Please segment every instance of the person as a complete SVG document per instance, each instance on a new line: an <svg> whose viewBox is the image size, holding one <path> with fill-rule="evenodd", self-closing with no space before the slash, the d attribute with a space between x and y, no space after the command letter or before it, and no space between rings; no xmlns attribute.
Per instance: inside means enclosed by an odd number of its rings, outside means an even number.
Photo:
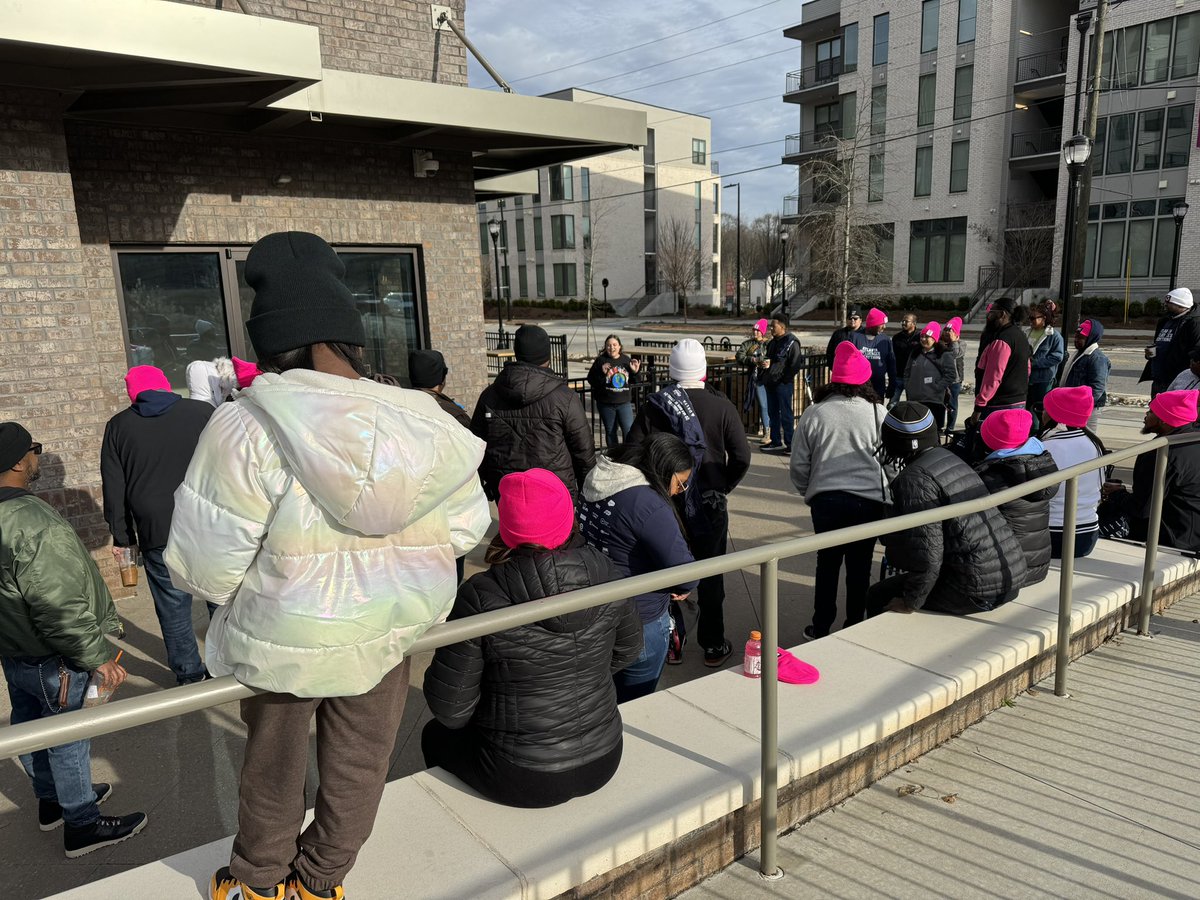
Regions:
<svg viewBox="0 0 1200 900"><path fill-rule="evenodd" d="M761 364L766 358L768 339L769 321L764 318L758 320L752 328L752 335L740 345L735 357L737 362L746 366L748 370L748 383L743 411L749 413L753 400L757 400L761 423L758 434L762 437L762 444L770 441L770 419L766 386L761 379Z"/></svg>
<svg viewBox="0 0 1200 900"><path fill-rule="evenodd" d="M896 359L890 338L883 334L888 321L886 314L878 308L871 308L866 315L864 332L854 335L851 340L861 351L872 365L872 385L877 395L889 401L893 398L897 371Z"/></svg>
<svg viewBox="0 0 1200 900"><path fill-rule="evenodd" d="M906 613L921 609L959 615L989 610L1015 598L1026 576L1026 557L1002 514L994 508L883 535L888 562L904 571L872 585L868 592L868 612L871 616L887 610ZM899 470L890 483L893 515L899 516L989 496L980 477L956 455L939 445L936 426L929 410L919 403L904 401L891 409L882 424L880 450L884 466Z"/></svg>
<svg viewBox="0 0 1200 900"><path fill-rule="evenodd" d="M1200 443L1174 445L1169 448L1159 538L1160 545L1186 551L1200 551ZM1146 541L1152 499L1156 452L1139 455L1134 463L1132 490L1117 482L1106 483L1102 492L1104 499L1099 510L1102 536L1126 537L1139 541ZM1194 433L1197 429L1197 390L1158 393L1151 401L1144 419L1142 433L1157 436Z"/></svg>
<svg viewBox="0 0 1200 900"><path fill-rule="evenodd" d="M673 434L655 433L638 443L628 443L597 458L597 464L584 481L579 512L579 528L588 544L605 553L623 577L654 572L694 561L673 498L684 493L693 474L692 456L687 446ZM653 693L665 666L671 631L670 603L683 600L698 584L691 580L668 589L642 594L634 598L642 625L644 647L634 662L613 675L618 703Z"/></svg>
<svg viewBox="0 0 1200 900"><path fill-rule="evenodd" d="M164 372L152 366L137 366L128 371L125 381L131 405L108 420L103 437L100 462L104 516L113 537L113 553L118 556L124 548L139 547L165 646L168 665L178 685L202 681L208 676L199 652L192 616L192 596L174 585L163 559L172 523L175 491L183 481L199 439L215 408L206 402L184 398L173 392Z"/></svg>
<svg viewBox="0 0 1200 900"><path fill-rule="evenodd" d="M922 403L933 414L939 433L944 429L946 421L946 399L948 391L956 376L955 360L953 351L944 349L941 343L941 328L937 322L931 320L919 333L919 350L910 356L903 381L907 400Z"/></svg>
<svg viewBox="0 0 1200 900"><path fill-rule="evenodd" d="M988 491L993 494L1057 472L1058 468L1054 458L1036 437L1029 437L1034 427L1032 414L1026 409L1000 410L986 419L980 429L983 442L992 452L974 467ZM1059 486L1054 484L1000 505L999 509L1025 554L1027 571L1023 586L1039 583L1047 577L1051 555L1050 518L1049 505Z"/></svg>
<svg viewBox="0 0 1200 900"><path fill-rule="evenodd" d="M1025 311L1012 298L1002 297L988 311L975 368L975 393L974 410L967 422L967 434L964 453L971 462L976 462L986 454L986 448L979 439L979 428L986 417L999 409L1020 408L1025 406L1028 393L1031 351L1029 342L1020 326Z"/></svg>
<svg viewBox="0 0 1200 900"><path fill-rule="evenodd" d="M766 357L760 364L760 376L767 390L770 425L770 441L759 449L768 452L790 452L795 420L793 400L795 378L804 363L800 343L789 331L790 321L786 313L778 312L772 316L771 325L772 338L767 348Z"/></svg>
<svg viewBox="0 0 1200 900"><path fill-rule="evenodd" d="M912 312L907 312L902 316L900 332L891 339L895 358L897 375L892 398L897 401L901 398L905 385L905 374L910 359L914 353L919 352L921 333L917 326L917 315Z"/></svg>
<svg viewBox="0 0 1200 900"><path fill-rule="evenodd" d="M424 677L423 692L434 718L425 727L420 738L426 765L444 768L490 800L510 806L536 808L552 806L594 792L609 781L618 768L622 751L622 725L612 675L637 659L642 649L642 627L634 602L627 600L579 611L438 648ZM506 475L500 483L499 534L488 549L489 570L475 575L460 588L449 620L462 620L483 612L519 608L523 603L615 580L619 575L604 553L586 544L576 531L573 500L559 478L544 469Z"/></svg>
<svg viewBox="0 0 1200 900"><path fill-rule="evenodd" d="M684 500L684 521L692 553L696 559L712 558L726 554L729 521L727 497L739 484L750 468L751 452L742 422L733 404L724 395L705 384L707 366L704 348L694 339L682 339L671 351L669 373L676 383L650 396L640 411L628 438L631 443L642 442L649 433L668 432L682 439L692 453L693 471ZM703 650L705 666L721 666L734 651L731 642L726 639L723 610L725 595L724 575L714 575L700 581L697 593L698 616L697 641ZM685 633L677 618L670 663L681 662Z"/></svg>
<svg viewBox="0 0 1200 900"><path fill-rule="evenodd" d="M241 389L249 386L260 372L256 364L233 357L218 357L212 360L197 360L188 364L185 373L186 383L189 394L189 399L208 403L215 408L230 399L236 389Z"/></svg>
<svg viewBox="0 0 1200 900"><path fill-rule="evenodd" d="M961 340L962 318L953 316L942 330L942 348L944 353L951 353L955 368L955 378L948 387L946 401L946 422L945 433L948 437L954 430L957 421L959 406L959 399L965 375L965 353Z"/></svg>
<svg viewBox="0 0 1200 900"><path fill-rule="evenodd" d="M524 325L517 329L513 341L515 360L507 363L499 375L480 395L471 420L473 433L487 444L480 472L485 492L490 500L498 499L498 484L503 475L532 468L545 468L559 475L574 497L596 460L594 437L580 398L563 379L549 369L550 341L545 329L532 325Z"/></svg>
<svg viewBox="0 0 1200 900"><path fill-rule="evenodd" d="M605 432L607 447L614 447L627 438L633 422L633 413L631 383L633 378L640 370L640 360L632 359L624 353L620 339L614 334L610 334L605 340L603 348L593 363L587 377Z"/></svg>
<svg viewBox="0 0 1200 900"><path fill-rule="evenodd" d="M411 351L408 360L409 381L413 389L420 390L430 395L437 403L439 407L461 425L470 431L471 421L463 406L444 393L448 369L443 354L436 350L428 349Z"/></svg>
<svg viewBox="0 0 1200 900"><path fill-rule="evenodd" d="M0 423L0 657L11 705L10 724L19 725L81 708L89 681L94 671L107 689L115 690L127 677L107 636L122 631L116 609L97 566L71 526L46 503L29 492L39 477L42 447L19 422ZM90 740L80 740L21 755L20 761L31 782L38 804L39 828L48 832L63 824L65 857L75 858L122 841L143 831L149 819L144 812L102 817L97 806L111 795L111 785L91 782Z"/></svg>
<svg viewBox="0 0 1200 900"><path fill-rule="evenodd" d="M1061 471L1096 459L1108 451L1100 440L1087 426L1094 404L1091 390L1084 386L1055 388L1045 395L1039 439ZM1104 470L1099 469L1077 479L1077 495L1075 541L1075 557L1087 557L1096 546L1100 533L1097 511L1105 478ZM1052 559L1061 559L1066 487L1065 483L1059 485L1050 502L1049 521Z"/></svg>
<svg viewBox="0 0 1200 900"><path fill-rule="evenodd" d="M409 688L409 647L423 632L449 612L456 592L455 560L481 540L491 520L476 473L484 452L481 442L446 415L428 394L377 383L364 376L365 333L337 253L311 232L278 232L263 237L249 250L245 278L255 293L247 329L264 374L213 414L176 496L176 510L165 558L175 583L220 606L210 625L205 647L209 671L230 676L259 691L239 706L247 731L239 791L238 829L229 865L213 874L209 900L344 898L343 880L372 829ZM315 715L318 781L314 821L303 832L310 724Z"/></svg>
<svg viewBox="0 0 1200 900"><path fill-rule="evenodd" d="M1200 389L1200 347L1195 347L1188 353L1189 364L1188 368L1175 377L1167 389L1173 391L1180 390L1191 390Z"/></svg>
<svg viewBox="0 0 1200 900"><path fill-rule="evenodd" d="M1098 346L1105 330L1097 318L1082 320L1077 327L1074 342L1076 352L1067 362L1059 382L1064 387L1086 386L1093 393L1093 413L1087 427L1094 429L1101 409L1107 402L1106 386L1111 368L1111 362Z"/></svg>
<svg viewBox="0 0 1200 900"><path fill-rule="evenodd" d="M1025 336L1031 348L1029 384L1025 407L1033 414L1034 421L1040 416L1043 397L1054 385L1064 358L1065 347L1062 335L1054 328L1056 308L1052 301L1046 300L1033 306L1029 315L1030 324Z"/></svg>
<svg viewBox="0 0 1200 900"><path fill-rule="evenodd" d="M833 366L837 346L844 341L853 341L853 335L863 331L862 310L857 306L852 305L847 308L845 325L835 329L827 346L826 360L828 368Z"/></svg>
<svg viewBox="0 0 1200 900"><path fill-rule="evenodd" d="M1172 289L1165 298L1165 314L1157 323L1153 343L1145 349L1146 364L1138 381L1151 381L1151 398L1167 389L1176 376L1189 367L1188 352L1200 344L1200 312L1194 305L1192 293L1187 287Z"/></svg>
<svg viewBox="0 0 1200 900"><path fill-rule="evenodd" d="M818 389L814 404L801 415L792 447L790 468L791 482L810 508L814 530L819 533L884 519L889 498L884 474L875 453L883 412L881 401L871 385L871 364L849 340L838 346L830 381ZM871 537L818 551L815 577L813 622L804 628L804 637L810 641L828 635L837 613L838 583L843 560L846 568L846 614L842 627L847 628L864 620L875 538Z"/></svg>

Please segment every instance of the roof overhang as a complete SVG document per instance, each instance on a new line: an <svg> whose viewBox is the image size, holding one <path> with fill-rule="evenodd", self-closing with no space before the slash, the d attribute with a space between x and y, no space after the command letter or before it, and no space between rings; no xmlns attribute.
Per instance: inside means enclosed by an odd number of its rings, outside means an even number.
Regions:
<svg viewBox="0 0 1200 900"><path fill-rule="evenodd" d="M533 195L539 192L538 172L536 169L517 173L480 179L475 182L476 201L480 202L527 195Z"/></svg>

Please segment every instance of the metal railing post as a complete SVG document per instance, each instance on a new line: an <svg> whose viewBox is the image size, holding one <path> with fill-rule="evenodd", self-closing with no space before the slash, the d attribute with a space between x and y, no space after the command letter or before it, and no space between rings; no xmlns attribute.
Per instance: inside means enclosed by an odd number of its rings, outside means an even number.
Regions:
<svg viewBox="0 0 1200 900"><path fill-rule="evenodd" d="M1158 449L1155 465L1151 503L1146 538L1146 553L1141 588L1142 592L1138 626L1138 635L1149 636L1160 528L1165 487L1165 478L1168 459L1169 446L1163 446Z"/></svg>
<svg viewBox="0 0 1200 900"><path fill-rule="evenodd" d="M774 879L783 876L776 863L778 834L778 640L778 559L773 558L760 565L760 590L762 625L761 690L761 773L762 791L760 815L761 848L760 857L760 874L763 878Z"/></svg>
<svg viewBox="0 0 1200 900"><path fill-rule="evenodd" d="M1078 478L1071 478L1066 483L1064 495L1064 512L1062 529L1057 643L1056 648L1055 695L1059 697L1067 697L1067 670L1070 658L1071 639L1072 591L1075 557L1075 537L1077 514Z"/></svg>

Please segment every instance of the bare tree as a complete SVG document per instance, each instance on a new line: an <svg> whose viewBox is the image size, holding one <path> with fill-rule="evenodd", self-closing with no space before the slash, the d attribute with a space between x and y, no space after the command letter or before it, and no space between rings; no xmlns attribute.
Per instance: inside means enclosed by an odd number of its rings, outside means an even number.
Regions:
<svg viewBox="0 0 1200 900"><path fill-rule="evenodd" d="M490 259L485 257L481 259L481 292L484 302L494 302L494 280L491 266L489 265Z"/></svg>
<svg viewBox="0 0 1200 900"><path fill-rule="evenodd" d="M586 335L589 347L595 346L595 337L593 329L593 306L595 299L595 268L594 261L597 250L606 246L608 220L616 207L614 201L606 197L593 195L582 207L584 214L580 221L586 221L587 225L582 236L584 255L584 295L587 306L587 320ZM593 177L590 183L593 187L604 183L604 180Z"/></svg>
<svg viewBox="0 0 1200 900"><path fill-rule="evenodd" d="M1055 219L1053 201L1010 205L1003 240L1003 257L1004 283L1021 291L1033 287L1050 287L1054 257Z"/></svg>
<svg viewBox="0 0 1200 900"><path fill-rule="evenodd" d="M660 219L658 234L657 264L659 275L670 290L674 292L677 304L683 309L684 321L688 321L687 294L697 280L696 274L701 268L705 251L702 229L699 244L696 239L694 223L671 216Z"/></svg>

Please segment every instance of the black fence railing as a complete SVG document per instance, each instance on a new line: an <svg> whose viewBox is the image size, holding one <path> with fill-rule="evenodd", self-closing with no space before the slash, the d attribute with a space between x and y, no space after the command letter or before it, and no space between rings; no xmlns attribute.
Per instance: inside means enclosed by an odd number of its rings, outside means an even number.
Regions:
<svg viewBox="0 0 1200 900"><path fill-rule="evenodd" d="M791 157L803 154L837 150L840 127L836 129L828 128L786 136L784 157Z"/></svg>
<svg viewBox="0 0 1200 900"><path fill-rule="evenodd" d="M841 74L855 71L856 67L855 63L845 64L842 57L835 57L831 59L821 61L814 65L803 69L788 73L785 82L785 93L791 93L835 82Z"/></svg>
<svg viewBox="0 0 1200 900"><path fill-rule="evenodd" d="M1017 59L1016 84L1065 74L1067 65L1067 49L1058 49L1021 57Z"/></svg>
<svg viewBox="0 0 1200 900"><path fill-rule="evenodd" d="M1045 128L1038 131L1013 133L1011 140L1011 157L1016 158L1060 152L1062 144L1062 128Z"/></svg>
<svg viewBox="0 0 1200 900"><path fill-rule="evenodd" d="M498 331L485 331L485 345L487 352L488 374L490 378L495 378L508 360L512 358L512 344L514 331L506 329L503 343ZM551 355L549 368L561 377L567 377L567 344L566 335L549 335Z"/></svg>

